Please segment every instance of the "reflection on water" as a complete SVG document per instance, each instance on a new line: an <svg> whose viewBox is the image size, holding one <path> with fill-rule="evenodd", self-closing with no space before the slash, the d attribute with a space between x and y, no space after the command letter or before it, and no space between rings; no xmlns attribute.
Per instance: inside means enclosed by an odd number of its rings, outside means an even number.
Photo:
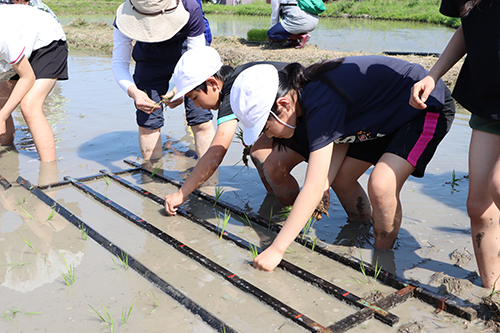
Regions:
<svg viewBox="0 0 500 333"><path fill-rule="evenodd" d="M360 51L378 53L385 51L410 52L441 53L455 30L447 27L424 23L404 21L373 20L357 19L331 19L321 18L317 29L311 33L312 37L311 43L317 45L321 49L341 51ZM267 29L270 25L270 16L237 16L212 14L206 16L210 23L211 31L214 36L236 36L246 38L248 30L255 29ZM94 22L103 21L109 24L113 23L114 16L82 16L85 20ZM60 18L62 25L70 23L75 17L64 16Z"/></svg>
<svg viewBox="0 0 500 333"><path fill-rule="evenodd" d="M56 83L50 94L47 97L44 103L42 110L50 125L53 133L56 144L61 140L60 137L65 128L64 124L68 123L68 116L64 105L69 101L62 95L62 90L60 84ZM20 110L19 106L13 114L16 127L15 143L14 143L17 149L27 151L36 151L36 148L34 144L33 139Z"/></svg>

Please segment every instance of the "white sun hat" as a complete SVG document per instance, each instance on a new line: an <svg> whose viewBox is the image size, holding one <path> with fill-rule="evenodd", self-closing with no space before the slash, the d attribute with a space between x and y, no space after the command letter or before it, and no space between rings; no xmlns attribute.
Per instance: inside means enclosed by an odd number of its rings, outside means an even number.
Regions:
<svg viewBox="0 0 500 333"><path fill-rule="evenodd" d="M267 64L259 64L248 68L241 72L234 82L230 95L230 102L232 110L240 122L243 126L243 140L246 145L250 145L254 143L260 135L269 117L271 108L276 100L279 82L277 69L273 65Z"/></svg>
<svg viewBox="0 0 500 333"><path fill-rule="evenodd" d="M123 34L132 39L143 42L159 42L167 40L173 37L188 21L190 15L183 6L182 0L125 0L125 2L118 7L116 13L116 24L118 28Z"/></svg>
<svg viewBox="0 0 500 333"><path fill-rule="evenodd" d="M181 57L176 65L174 70L173 79L177 89L177 93L172 99L172 101L179 99L212 76L217 73L222 66L223 65L219 54L214 48L207 46L203 46L201 47L196 47L185 52Z"/></svg>

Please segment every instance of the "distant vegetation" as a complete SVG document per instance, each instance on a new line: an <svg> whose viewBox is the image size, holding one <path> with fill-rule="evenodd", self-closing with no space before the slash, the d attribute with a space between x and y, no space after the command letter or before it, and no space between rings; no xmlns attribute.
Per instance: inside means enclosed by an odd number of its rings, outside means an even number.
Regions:
<svg viewBox="0 0 500 333"><path fill-rule="evenodd" d="M339 0L326 2L325 1L326 11L319 16L332 18L343 17L362 17L376 19L399 20L405 20L425 22L444 25L452 27L458 27L460 23L459 19L445 17L439 13L439 7L442 0ZM120 0L45 0L44 2L58 15L113 15L117 7L124 1ZM262 0L255 0L252 4L234 6L230 5L215 5L206 1L203 2L203 8L206 14L257 15L270 16L271 12L271 7Z"/></svg>

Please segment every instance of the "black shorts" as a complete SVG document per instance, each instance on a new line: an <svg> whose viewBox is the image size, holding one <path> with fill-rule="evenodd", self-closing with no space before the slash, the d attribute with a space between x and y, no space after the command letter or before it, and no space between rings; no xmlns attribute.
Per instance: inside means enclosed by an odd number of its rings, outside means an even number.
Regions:
<svg viewBox="0 0 500 333"><path fill-rule="evenodd" d="M455 113L455 105L448 88L446 88L445 107L439 112L435 112L438 110L429 110L401 127L394 132L381 138L358 143L351 143L347 152L347 156L361 160L375 165L384 153L392 153L408 161L415 169L412 175L419 178L424 176L426 167L432 158L439 144L448 132L452 124Z"/></svg>
<svg viewBox="0 0 500 333"><path fill-rule="evenodd" d="M48 45L37 50L33 51L29 59L30 64L34 72L36 79L47 79L68 80L68 70L67 65L68 49L66 41L58 40L59 41L54 41ZM19 76L17 74L9 80L19 80Z"/></svg>

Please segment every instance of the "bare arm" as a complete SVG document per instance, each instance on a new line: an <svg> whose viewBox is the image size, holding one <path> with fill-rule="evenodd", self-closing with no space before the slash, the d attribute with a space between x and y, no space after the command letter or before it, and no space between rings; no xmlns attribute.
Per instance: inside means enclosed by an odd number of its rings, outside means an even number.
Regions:
<svg viewBox="0 0 500 333"><path fill-rule="evenodd" d="M460 26L454 34L443 52L426 77L414 85L411 92L410 101L410 105L418 109L424 109L428 106L425 103L431 92L433 91L437 81L455 64L466 54L466 49L462 26Z"/></svg>
<svg viewBox="0 0 500 333"><path fill-rule="evenodd" d="M277 266L282 259L285 252L303 228L313 213L323 194L330 167L330 161L332 157L334 142L318 150L311 152L307 169L306 174L305 182L303 187L294 203L293 207L283 227L271 245L258 256L254 259L254 267L262 270L271 271Z"/></svg>
<svg viewBox="0 0 500 333"><path fill-rule="evenodd" d="M19 76L19 79L16 84L6 102L0 110L0 137L5 134L5 122L31 88L35 82L36 78L28 59L24 55L19 62L13 65L14 69Z"/></svg>
<svg viewBox="0 0 500 333"><path fill-rule="evenodd" d="M211 144L207 151L198 162L190 175L179 190L165 197L165 209L168 215L175 215L178 206L180 205L186 200L187 196L203 184L206 180L210 178L220 165L234 136L238 121L235 119L223 123L219 125Z"/></svg>

